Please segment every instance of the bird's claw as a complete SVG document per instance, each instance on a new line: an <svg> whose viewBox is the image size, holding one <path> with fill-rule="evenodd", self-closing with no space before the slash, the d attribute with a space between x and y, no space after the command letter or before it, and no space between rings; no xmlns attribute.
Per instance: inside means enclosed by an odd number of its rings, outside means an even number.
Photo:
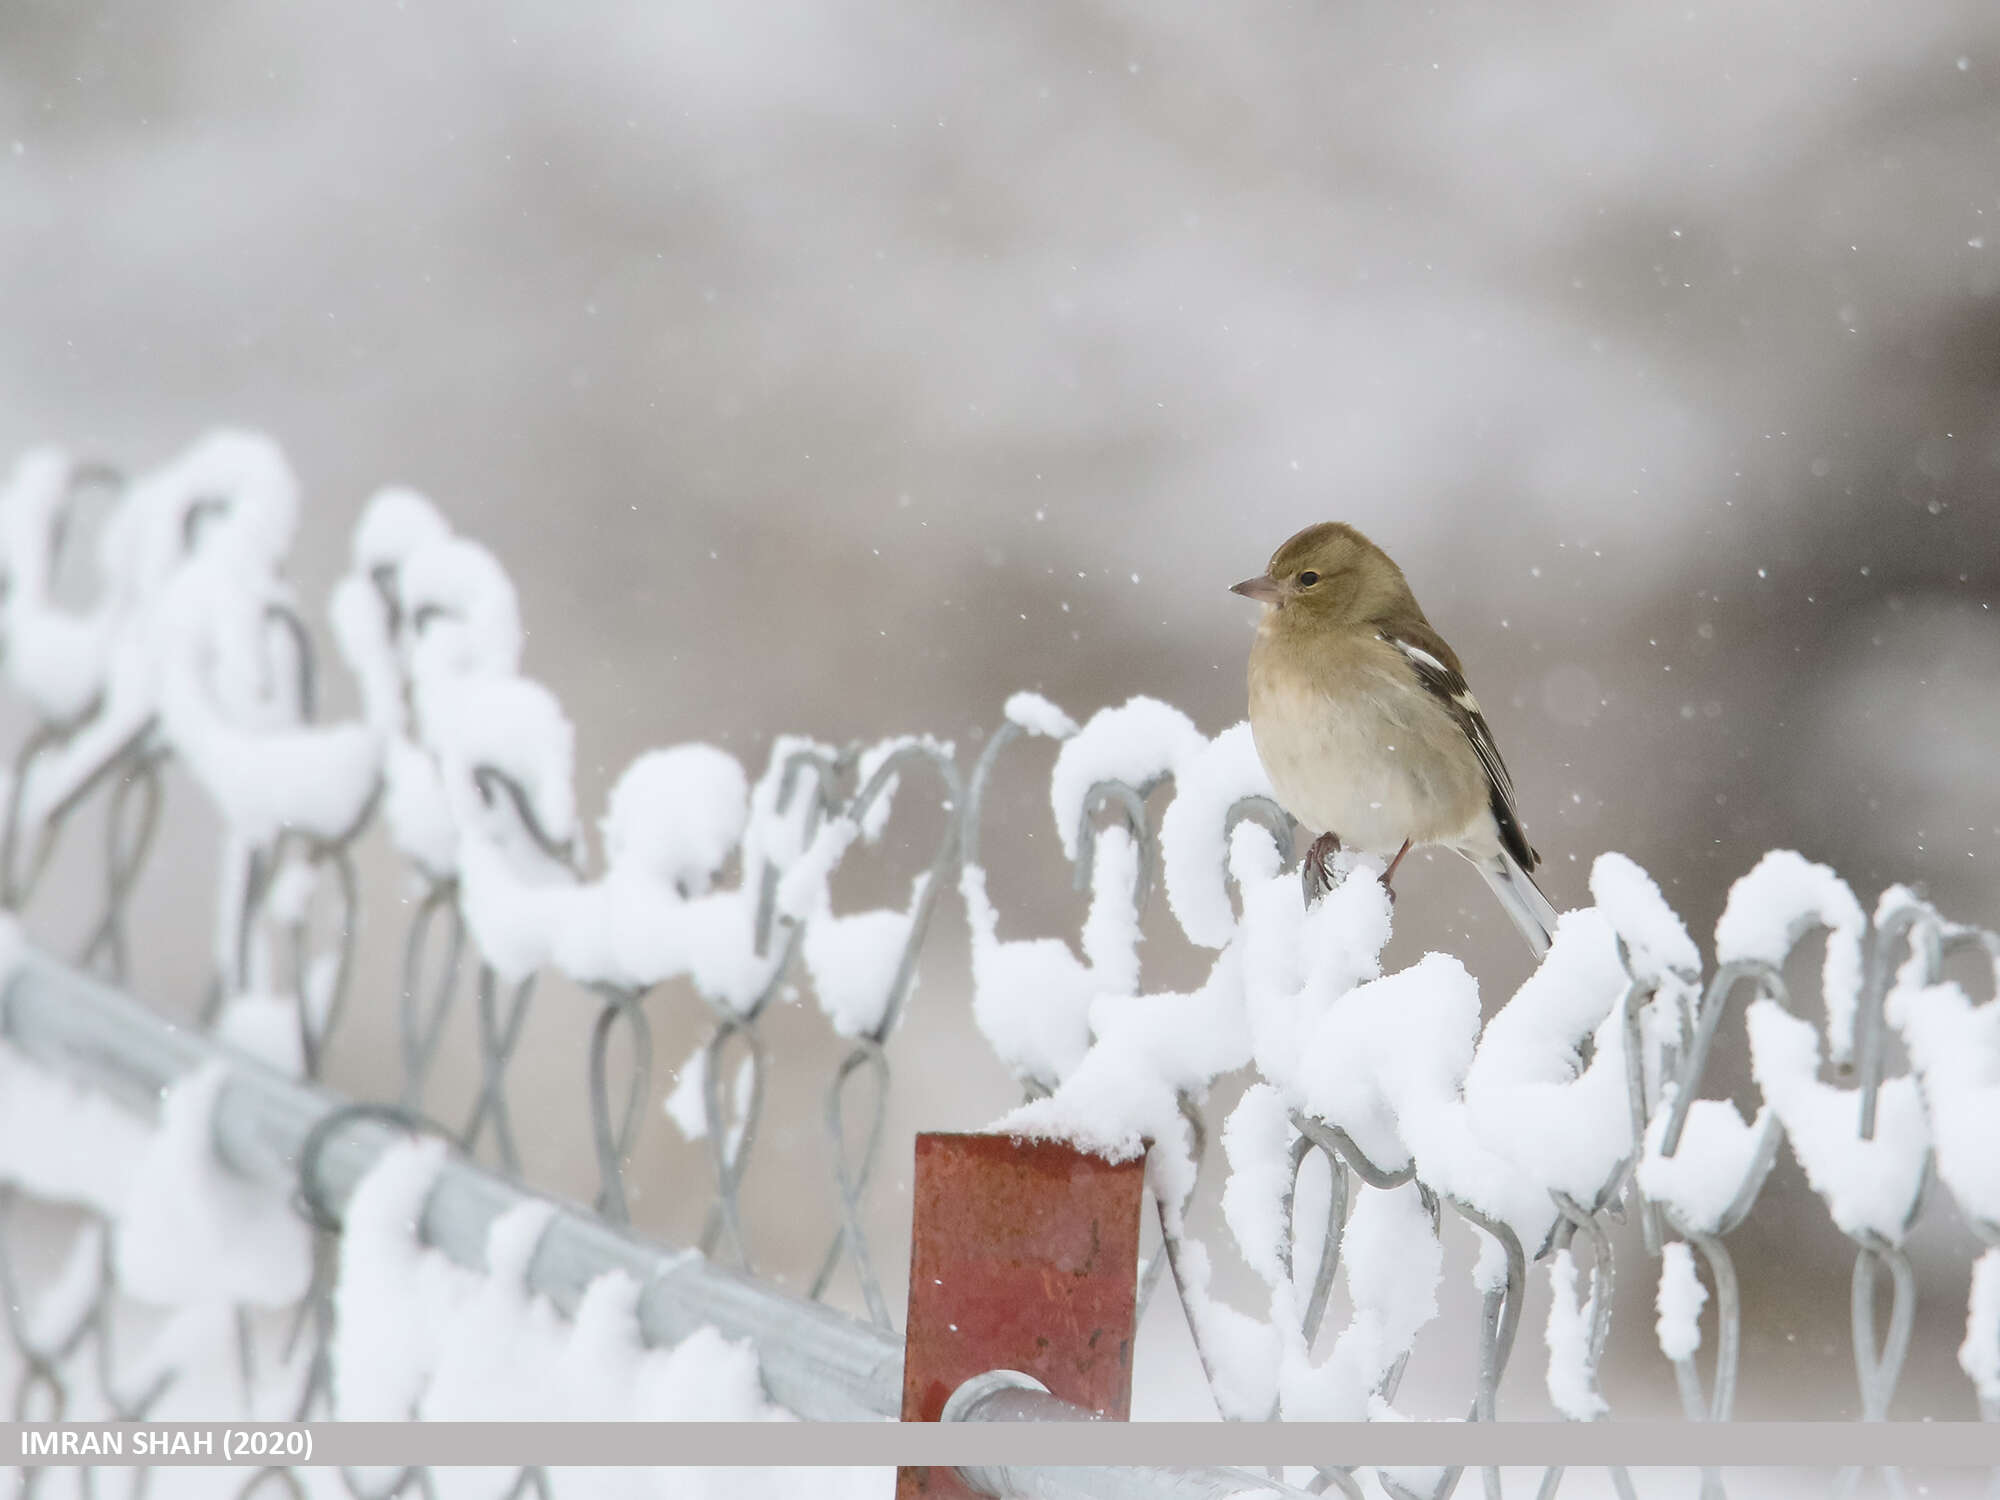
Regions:
<svg viewBox="0 0 2000 1500"><path fill-rule="evenodd" d="M1300 873L1305 903L1309 908L1336 883L1330 863L1341 847L1338 837L1331 833L1323 833L1310 846L1300 864Z"/></svg>

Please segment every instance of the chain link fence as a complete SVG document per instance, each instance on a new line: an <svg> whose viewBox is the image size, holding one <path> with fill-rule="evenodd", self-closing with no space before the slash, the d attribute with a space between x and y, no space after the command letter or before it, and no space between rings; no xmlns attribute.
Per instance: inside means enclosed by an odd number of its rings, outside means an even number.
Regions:
<svg viewBox="0 0 2000 1500"><path fill-rule="evenodd" d="M1607 855L1544 966L1483 1029L1471 977L1442 955L1382 974L1391 908L1369 861L1342 857L1329 890L1290 872L1294 838L1240 727L1210 739L1168 706L1138 699L1077 724L1042 699L1018 694L974 758L918 735L841 748L781 735L754 780L725 752L696 744L641 755L610 794L593 863L574 803L571 730L553 693L520 674L521 621L504 569L416 494L384 490L362 512L330 618L361 712L327 720L312 633L281 572L300 502L283 454L262 438L221 432L136 480L50 449L20 459L0 500L5 672L36 718L6 781L0 895L32 934L51 858L100 820L96 912L68 963L24 946L0 1016L10 1101L0 1189L0 1264L15 1419L146 1418L172 1389L200 1382L221 1415L342 1416L340 1319L363 1302L343 1230L366 1183L409 1135L442 1135L462 1154L418 1199L423 1235L463 1266L496 1264L494 1225L523 1201L521 1137L539 1111L583 1107L597 1172L592 1207L544 1218L521 1275L569 1315L609 1271L631 1275L642 1342L669 1349L708 1324L756 1345L765 1395L804 1416L896 1415L901 1345L880 1269L905 1247L870 1243L898 1031L939 923L965 917L975 1022L1023 1089L1003 1128L1148 1158L1160 1247L1140 1269L1142 1298L1172 1284L1224 1416L1389 1418L1437 1289L1440 1225L1453 1216L1477 1231L1482 1316L1463 1342L1470 1420L1494 1421L1535 1264L1550 1277L1548 1394L1567 1418L1605 1416L1596 1373L1612 1334L1613 1224L1636 1217L1659 1287L1655 1330L1690 1421L1731 1419L1745 1312L1728 1246L1787 1141L1855 1252L1850 1332L1863 1418L1888 1417L1912 1335L1917 1282L1904 1241L1922 1213L1956 1213L1987 1249L1972 1265L1963 1364L1982 1418L2000 1420L2000 1009L1964 986L2000 964L2000 935L1953 922L1898 887L1869 916L1831 871L1776 853L1737 885L1711 971L1643 871ZM202 1341L169 1287L131 1286L136 1185L63 1145L64 1133L140 1153L153 1134L92 1094L120 1083L173 1132L178 1098L240 1186L259 1183L307 1246L302 1280L237 1300ZM775 1003L809 994L837 1041L819 1085L818 1142L838 1211L796 1297L769 1283L742 1202L765 1141ZM149 866L171 764L202 790L221 828L211 979L194 1032L159 1021L122 992L146 989L129 913L141 879L188 881ZM1008 747L1037 736L1056 743L1049 798L1089 914L1078 939L1003 938L983 866L990 782ZM634 1152L660 1103L707 1156L707 1214L692 1262L631 1234ZM553 973L596 997L576 1103L522 1098L512 1083L540 979ZM383 833L414 882L395 995L355 994L359 841ZM912 806L928 808L936 840L903 902L836 913L829 888L842 864ZM396 1057L364 1101L321 1088L329 1046L356 1005L394 1005ZM1191 993L1147 992L1139 974L1140 913L1157 892L1214 969ZM1326 1465L1310 1491L1443 1500L1462 1474ZM463 1116L439 1116L434 1082L451 1017L469 1006L478 1080ZM1702 1089L1742 1015L1762 1101L1751 1118ZM706 1016L702 1042L669 1081L655 1047L663 1007L691 1004ZM1211 1287L1218 1231L1257 1275L1268 1304L1246 1313ZM435 1474L338 1474L354 1500L444 1493ZM1819 1024L1799 1017L1798 950L1824 931ZM452 1493L552 1496L561 1486L533 1468ZM303 1495L320 1482L273 1468L239 1490ZM1221 1224L1197 1224L1197 1187L1222 1170ZM862 1318L820 1305L842 1276L858 1290ZM1219 1086L1249 1083L1225 1123L1208 1118ZM23 1469L21 1495L67 1481ZM427 1414L421 1381L398 1416Z"/></svg>

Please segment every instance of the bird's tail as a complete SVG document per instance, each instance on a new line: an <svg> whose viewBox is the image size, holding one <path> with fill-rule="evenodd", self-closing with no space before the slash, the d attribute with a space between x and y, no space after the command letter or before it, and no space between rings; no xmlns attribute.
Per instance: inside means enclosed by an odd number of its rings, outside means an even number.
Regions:
<svg viewBox="0 0 2000 1500"><path fill-rule="evenodd" d="M1504 848L1496 856L1473 861L1538 960L1546 954L1551 944L1557 917L1556 911L1526 869Z"/></svg>

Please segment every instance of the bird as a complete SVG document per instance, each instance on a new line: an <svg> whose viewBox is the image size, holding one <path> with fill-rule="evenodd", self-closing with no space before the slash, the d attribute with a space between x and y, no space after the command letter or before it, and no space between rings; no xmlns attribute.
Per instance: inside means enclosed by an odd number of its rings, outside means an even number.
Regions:
<svg viewBox="0 0 2000 1500"><path fill-rule="evenodd" d="M1384 551L1350 524L1326 522L1304 528L1277 549L1263 574L1233 585L1232 591L1264 606L1248 661L1248 706L1252 737L1279 804L1302 825L1320 834L1307 855L1305 874L1327 884L1326 860L1343 845L1387 858L1386 888L1411 847L1443 846L1475 865L1539 960L1551 944L1557 913L1532 876L1541 859L1525 834L1511 778L1457 656L1425 616L1402 571Z"/></svg>

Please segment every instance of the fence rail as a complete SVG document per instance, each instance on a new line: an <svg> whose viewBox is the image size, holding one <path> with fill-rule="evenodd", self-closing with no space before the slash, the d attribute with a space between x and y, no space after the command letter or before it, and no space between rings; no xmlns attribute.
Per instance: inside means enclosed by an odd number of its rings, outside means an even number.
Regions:
<svg viewBox="0 0 2000 1500"><path fill-rule="evenodd" d="M1899 886L1868 913L1832 871L1780 851L1737 882L1716 935L1713 971L1643 870L1607 854L1534 976L1483 1026L1477 984L1446 955L1382 972L1393 913L1371 862L1342 856L1330 888L1305 890L1291 866L1292 832L1241 725L1209 738L1169 705L1138 698L1076 722L1040 697L1018 694L972 758L926 735L842 748L780 736L759 776L706 744L647 752L617 780L593 862L573 792L574 733L553 692L519 673L521 620L504 568L418 495L388 489L364 507L330 617L362 710L328 724L311 632L280 570L297 521L298 485L274 444L220 433L129 485L52 449L24 457L0 496L4 670L39 716L6 786L0 894L19 913L91 803L105 819L100 909L76 960L107 987L30 951L4 999L4 1032L27 1057L153 1098L229 1046L269 1066L232 1071L213 1104L216 1142L233 1168L302 1191L328 1224L427 1105L448 1017L470 1004L480 1085L422 1217L430 1239L462 1266L484 1266L523 1202L514 1067L540 977L560 973L597 1000L581 1075L598 1180L592 1211L557 1207L526 1262L529 1284L575 1312L599 1273L622 1268L643 1290L635 1311L649 1344L666 1349L706 1326L755 1342L768 1397L807 1417L894 1413L901 1351L864 1222L883 1142L894 1032L913 1001L926 940L955 891L970 937L973 1021L1023 1090L1001 1129L1146 1159L1161 1244L1140 1285L1175 1287L1215 1404L1227 1417L1389 1418L1442 1275L1445 1215L1471 1226L1482 1311L1464 1367L1472 1420L1494 1420L1535 1264L1549 1277L1547 1394L1568 1419L1602 1417L1617 1221L1635 1217L1658 1278L1658 1338L1690 1420L1731 1417L1744 1309L1726 1239L1755 1209L1779 1149L1789 1145L1855 1256L1852 1338L1862 1416L1889 1415L1910 1341L1917 1285L1904 1241L1927 1204L1949 1197L1977 1245L1962 1362L1982 1416L2000 1420L2000 1185L1989 1165L2000 1104L2000 1003L1969 994L1970 965L2000 966L2000 935L1954 923ZM801 1298L764 1280L740 1201L768 1104L770 1012L795 992L811 997L837 1043L817 1111L837 1216ZM119 992L133 970L128 909L159 823L169 762L199 786L224 829L214 963L199 1034L170 1027ZM401 1075L355 1106L316 1086L350 997L359 906L355 841L381 827L419 884L396 1002ZM988 789L1002 756L1037 738L1053 746L1049 809L1090 911L1076 936L1005 937L987 885ZM164 1387L116 1378L111 1307L124 1287L108 1245L118 1208L98 1202L62 1276L8 1322L24 1372L15 1399L57 1401L84 1357L113 1412L137 1415ZM703 1007L708 1030L666 1097L668 1114L709 1155L711 1207L694 1255L673 1256L631 1234L628 1160L659 1095L653 1027L675 994ZM919 806L936 826L906 900L855 913L834 909L833 876ZM1155 893L1213 968L1187 993L1147 986L1139 916ZM1461 1474L1326 1466L1314 1490L1442 1498ZM1702 1088L1739 1015L1761 1102L1752 1119ZM330 1281L325 1247L305 1305L318 1347L300 1409L326 1409ZM1264 1299L1248 1312L1218 1294L1211 1245L1233 1245ZM1817 1022L1795 1014L1802 942L1825 933ZM1222 1225L1197 1223L1197 1184L1222 1171ZM842 1274L859 1289L865 1324L821 1305ZM1222 1084L1248 1087L1218 1129L1206 1102ZM0 1222L0 1271L20 1285ZM237 1339L248 1390L252 1336Z"/></svg>
<svg viewBox="0 0 2000 1500"><path fill-rule="evenodd" d="M215 1151L229 1169L280 1193L295 1193L335 1232L355 1187L403 1131L391 1114L285 1078L253 1058L167 1023L132 998L32 949L24 949L0 989L0 1038L39 1064L144 1111L210 1061L225 1061L231 1070L213 1115ZM647 1342L669 1348L706 1327L756 1345L763 1379L773 1398L803 1417L822 1420L894 1419L901 1405L901 1341L880 1328L712 1264L695 1252L665 1250L574 1206L558 1205L528 1267L528 1288L572 1316L592 1281L621 1270L645 1288L635 1311ZM1237 1495L1282 1493L1267 1477L1220 1469L1099 1471L1014 1467L962 1471L979 1493L1025 1500L1102 1500L1114 1496L1218 1500ZM424 1204L421 1238L470 1271L484 1271L492 1225L529 1195L526 1189L460 1159L443 1171ZM1092 1414L1043 1394L1030 1414L1008 1401L1014 1390L969 1385L948 1421L1092 1420Z"/></svg>

